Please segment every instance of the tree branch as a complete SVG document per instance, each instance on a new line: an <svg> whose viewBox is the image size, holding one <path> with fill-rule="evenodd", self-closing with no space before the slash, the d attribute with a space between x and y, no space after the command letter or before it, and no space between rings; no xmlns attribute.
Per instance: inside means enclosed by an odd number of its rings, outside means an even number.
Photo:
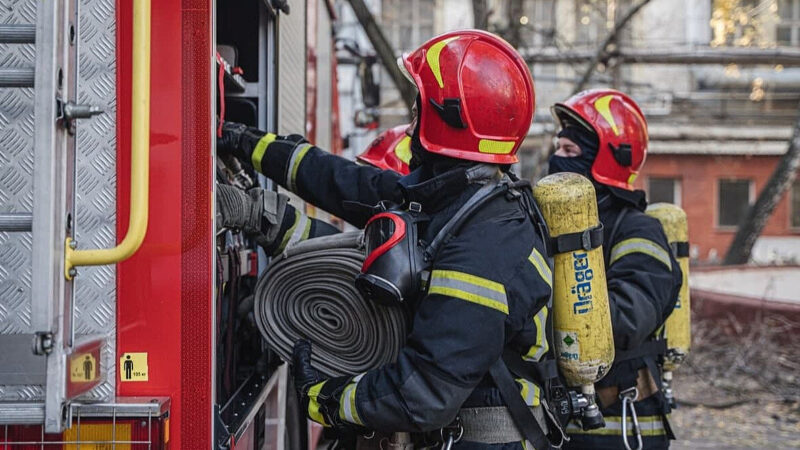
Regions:
<svg viewBox="0 0 800 450"><path fill-rule="evenodd" d="M756 201L749 209L739 226L736 234L728 250L724 261L724 265L746 264L750 258L753 246L763 230L764 226L779 202L794 180L800 167L800 107L788 151L780 159L773 173Z"/></svg>
<svg viewBox="0 0 800 450"><path fill-rule="evenodd" d="M363 0L348 0L358 20L365 32L377 54L382 64L385 68L399 92L410 114L410 112L416 98L416 91L413 85L405 77L400 70L396 63L397 54L385 36L382 29L377 23L371 12L367 7Z"/></svg>
<svg viewBox="0 0 800 450"><path fill-rule="evenodd" d="M588 83L599 62L607 57L607 50L610 44L616 40L618 34L627 24L650 0L642 0L630 8L618 22L616 22L614 27L606 37L587 67L583 75L573 91L573 95L583 90Z"/></svg>

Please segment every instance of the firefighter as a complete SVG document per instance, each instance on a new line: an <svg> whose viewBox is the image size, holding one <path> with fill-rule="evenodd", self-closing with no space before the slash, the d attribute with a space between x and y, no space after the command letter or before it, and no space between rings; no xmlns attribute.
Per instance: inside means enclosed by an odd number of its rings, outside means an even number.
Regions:
<svg viewBox="0 0 800 450"><path fill-rule="evenodd" d="M416 258L417 240L407 242L410 231L418 233L419 243L430 243L471 199L490 198L480 208L465 216L462 228L441 242L430 263L426 289L398 297L413 314L413 328L396 362L363 373L327 379L311 366L311 343L300 340L294 348L293 371L297 388L311 419L342 432L411 432L416 440L458 441L453 449L522 449L526 438L538 449L549 447L545 433L549 432L541 402L545 397L541 385L520 375L515 382L500 356L505 352L517 360L536 361L548 352L545 327L552 281L537 217L532 211L530 190L508 187L505 195L481 197L487 192L513 185L509 166L517 161L516 152L528 131L534 110L533 82L526 63L509 44L492 34L472 29L437 36L397 62L419 90L410 127L410 173L405 177L393 171L359 165L316 148L297 135L280 136L226 124L217 150L230 151L303 199L359 227L368 226L365 237L390 237L366 258L402 261ZM360 206L382 203L400 205L426 219L372 231L368 224L388 216ZM376 279L395 279L398 273L384 273Z"/></svg>
<svg viewBox="0 0 800 450"><path fill-rule="evenodd" d="M286 195L259 188L253 188L246 192L233 186L220 183L217 187L216 201L217 227L222 228L239 228L252 236L268 255L277 256L289 245L311 238L338 233L339 229L324 221L308 217L288 203L289 199ZM409 145L410 139L405 132L409 125L405 124L386 130L373 140L364 152L356 157L358 161L385 170L393 170L405 175L409 172L408 163L411 157Z"/></svg>
<svg viewBox="0 0 800 450"><path fill-rule="evenodd" d="M644 192L633 188L633 181L644 163L648 143L647 124L639 107L629 96L614 90L601 89L582 92L553 107L553 115L560 127L557 150L549 161L549 173L574 172L588 177L595 184L600 219L604 227L603 245L616 356L610 373L595 385L606 424L605 428L583 431L577 423L570 423L567 428L572 440L565 447L572 449L624 449L622 430L626 430L627 447L636 448L640 437L645 449L667 448L672 434L665 416L670 411L660 387L659 363L665 349L664 342L657 333L674 307L682 281L681 272L659 222L645 214L646 203ZM633 430L633 410L638 417L639 430Z"/></svg>

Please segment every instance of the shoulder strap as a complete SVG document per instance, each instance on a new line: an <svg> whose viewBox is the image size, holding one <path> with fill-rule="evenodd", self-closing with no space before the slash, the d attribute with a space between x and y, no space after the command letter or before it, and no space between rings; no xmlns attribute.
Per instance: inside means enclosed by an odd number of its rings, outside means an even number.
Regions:
<svg viewBox="0 0 800 450"><path fill-rule="evenodd" d="M603 250L604 256L606 263L609 261L611 248L613 247L614 240L617 233L620 225L624 217L628 212L628 207L623 207L620 212L615 221L611 229L609 236L609 241Z"/></svg>
<svg viewBox="0 0 800 450"><path fill-rule="evenodd" d="M550 448L550 444L546 434L526 403L523 399L517 385L502 358L499 358L490 369L490 374L509 410L513 421L523 437L537 449L545 449Z"/></svg>
<svg viewBox="0 0 800 450"><path fill-rule="evenodd" d="M450 240L460 229L464 224L472 215L476 211L493 199L510 191L518 185L524 185L526 182L510 182L506 180L500 181L494 180L487 183L468 199L449 221L444 225L424 251L424 256L427 261L432 260L438 252L441 246Z"/></svg>

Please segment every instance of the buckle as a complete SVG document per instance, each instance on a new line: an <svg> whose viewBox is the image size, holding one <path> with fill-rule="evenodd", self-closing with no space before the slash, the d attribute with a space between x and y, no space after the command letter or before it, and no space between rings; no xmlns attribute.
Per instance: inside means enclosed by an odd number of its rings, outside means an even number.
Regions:
<svg viewBox="0 0 800 450"><path fill-rule="evenodd" d="M589 251L592 250L591 235L591 231L594 229L587 229L582 232L581 237L581 241L582 247L585 251Z"/></svg>

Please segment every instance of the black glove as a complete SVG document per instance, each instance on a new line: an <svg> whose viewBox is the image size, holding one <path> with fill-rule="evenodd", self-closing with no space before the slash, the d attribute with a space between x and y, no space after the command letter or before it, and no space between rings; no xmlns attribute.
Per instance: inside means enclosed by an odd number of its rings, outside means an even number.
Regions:
<svg viewBox="0 0 800 450"><path fill-rule="evenodd" d="M299 340L294 344L292 360L293 364L292 371L301 406L304 407L310 419L327 427L332 427L346 433L366 434L368 430L362 426L344 419L345 412L340 413L340 404L344 391L352 383L352 377L346 376L331 378L326 378L311 366L311 342L304 340ZM348 411L352 411L356 408L354 404ZM356 415L356 420L360 422L356 413L351 413Z"/></svg>
<svg viewBox="0 0 800 450"><path fill-rule="evenodd" d="M251 156L257 144L267 133L252 127L240 123L225 121L222 126L222 136L217 138L217 152L221 154L228 154L233 156L248 165L252 165L251 160Z"/></svg>

